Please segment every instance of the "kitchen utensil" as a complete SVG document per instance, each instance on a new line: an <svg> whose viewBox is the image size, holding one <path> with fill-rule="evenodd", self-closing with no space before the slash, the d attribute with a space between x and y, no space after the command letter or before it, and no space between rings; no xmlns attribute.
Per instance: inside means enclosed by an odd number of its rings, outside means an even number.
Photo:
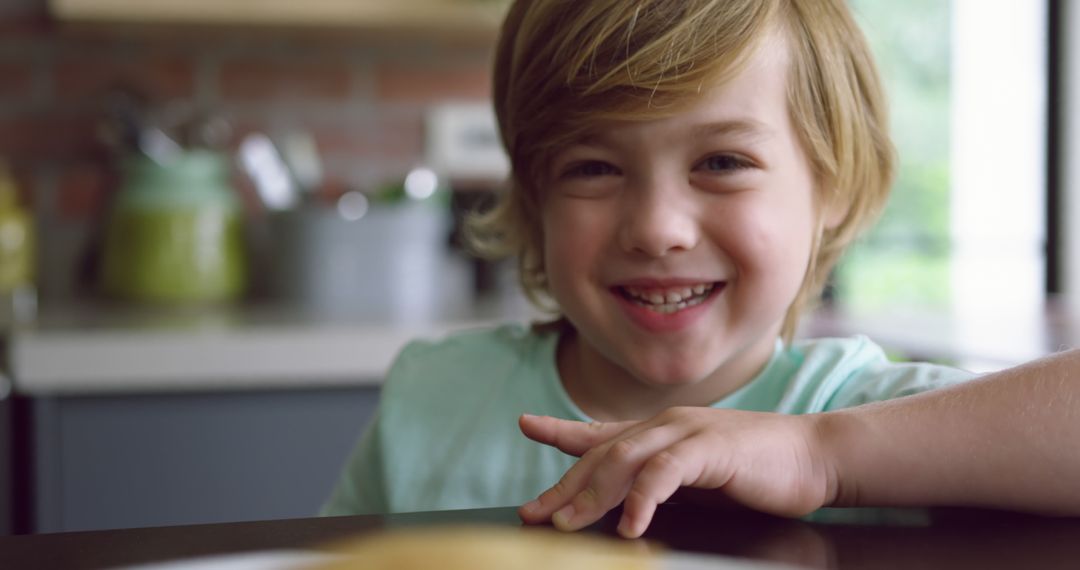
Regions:
<svg viewBox="0 0 1080 570"><path fill-rule="evenodd" d="M153 126L143 127L139 135L138 147L141 152L159 165L172 164L184 150L181 146L160 128Z"/></svg>
<svg viewBox="0 0 1080 570"><path fill-rule="evenodd" d="M124 156L139 150L139 142L145 122L143 116L144 108L147 103L146 98L141 94L133 90L124 88L113 88L105 97L104 101L103 116L97 128L98 137L115 156Z"/></svg>
<svg viewBox="0 0 1080 570"><path fill-rule="evenodd" d="M241 164L255 185L256 191L266 209L272 211L286 210L295 207L299 200L298 193L291 175L279 152L269 137L262 133L253 133L244 138L239 147L239 156Z"/></svg>
<svg viewBox="0 0 1080 570"><path fill-rule="evenodd" d="M191 148L204 148L214 150L223 149L228 143L234 131L229 121L218 115L203 115L195 118L188 126L186 134L186 143Z"/></svg>
<svg viewBox="0 0 1080 570"><path fill-rule="evenodd" d="M300 193L300 199L303 204L312 202L323 180L323 170L316 143L314 138L308 131L295 130L287 133L279 139L279 147L286 165L289 169Z"/></svg>

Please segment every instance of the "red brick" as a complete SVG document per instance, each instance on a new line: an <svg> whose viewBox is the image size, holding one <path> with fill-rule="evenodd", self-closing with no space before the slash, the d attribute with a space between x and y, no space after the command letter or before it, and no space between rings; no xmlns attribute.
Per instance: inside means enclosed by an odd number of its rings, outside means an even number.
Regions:
<svg viewBox="0 0 1080 570"><path fill-rule="evenodd" d="M51 33L54 27L48 13L46 2L42 0L3 0L0 4L0 39L39 37Z"/></svg>
<svg viewBox="0 0 1080 570"><path fill-rule="evenodd" d="M93 117L85 116L40 115L0 118L0 156L5 156L13 160L37 160L47 158L67 158L80 157L101 152L101 146L95 134L96 122Z"/></svg>
<svg viewBox="0 0 1080 570"><path fill-rule="evenodd" d="M0 5L0 19L29 14L46 14L48 9L48 5L46 0L4 0Z"/></svg>
<svg viewBox="0 0 1080 570"><path fill-rule="evenodd" d="M33 169L35 165L27 161L14 164L7 162L11 170L11 173L14 180L18 196L19 203L24 207L32 209L37 188L35 178L33 174Z"/></svg>
<svg viewBox="0 0 1080 570"><path fill-rule="evenodd" d="M326 153L344 155L352 154L381 157L418 156L423 152L423 116L418 112L414 114L402 115L386 115L382 114L360 124L318 125L312 127L313 134L321 151Z"/></svg>
<svg viewBox="0 0 1080 570"><path fill-rule="evenodd" d="M374 115L366 119L348 120L332 123L322 120L297 121L291 128L308 130L314 138L318 152L323 156L407 157L417 158L423 153L423 117L420 110L411 112ZM233 140L238 144L249 134L260 132L273 136L278 136L283 125L271 123L269 119L264 123L253 121L233 122Z"/></svg>
<svg viewBox="0 0 1080 570"><path fill-rule="evenodd" d="M351 94L352 72L348 64L332 62L229 61L221 66L219 80L219 92L224 99L249 101L317 99L326 100L339 100L347 98Z"/></svg>
<svg viewBox="0 0 1080 570"><path fill-rule="evenodd" d="M33 67L29 63L5 61L0 63L0 97L28 97L31 91L33 82Z"/></svg>
<svg viewBox="0 0 1080 570"><path fill-rule="evenodd" d="M175 23L139 22L110 22L108 23L72 23L60 25L58 37L65 45L76 49L89 48L121 49L135 45L143 49L152 49L164 46L174 50L193 51L206 47L229 37L226 33L214 27L208 27Z"/></svg>
<svg viewBox="0 0 1080 570"><path fill-rule="evenodd" d="M117 84L129 85L144 92L154 100L185 98L193 96L195 83L193 62L181 56L152 55L131 60L122 60L97 56L72 55L63 58L56 64L54 72L55 90L58 98L70 101L98 97Z"/></svg>
<svg viewBox="0 0 1080 570"><path fill-rule="evenodd" d="M469 65L486 70L491 67L494 57L496 38L494 33L487 35L483 33L478 33L469 35L453 34L435 35L428 38L428 44L433 52L438 54L439 61L453 61L459 66Z"/></svg>
<svg viewBox="0 0 1080 570"><path fill-rule="evenodd" d="M474 65L442 68L395 65L386 65L377 69L375 77L378 99L386 101L430 102L443 99L490 99L490 73L486 66Z"/></svg>
<svg viewBox="0 0 1080 570"><path fill-rule="evenodd" d="M92 218L99 213L104 206L106 197L115 190L119 182L118 177L105 167L103 163L84 161L71 165L61 173L58 184L56 203L57 212L64 219L80 220Z"/></svg>

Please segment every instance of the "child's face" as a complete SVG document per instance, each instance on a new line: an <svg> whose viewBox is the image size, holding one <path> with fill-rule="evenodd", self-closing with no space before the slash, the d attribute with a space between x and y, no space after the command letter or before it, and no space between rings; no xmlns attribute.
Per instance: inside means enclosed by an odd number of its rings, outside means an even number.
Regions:
<svg viewBox="0 0 1080 570"><path fill-rule="evenodd" d="M779 42L766 42L739 75L713 90L678 115L653 121L617 123L556 154L549 170L542 210L545 261L549 290L578 331L583 355L615 365L642 382L659 387L698 384L711 379L726 385L748 381L770 356L786 311L800 287L808 264L817 223L811 170L789 118L786 94L787 53Z"/></svg>

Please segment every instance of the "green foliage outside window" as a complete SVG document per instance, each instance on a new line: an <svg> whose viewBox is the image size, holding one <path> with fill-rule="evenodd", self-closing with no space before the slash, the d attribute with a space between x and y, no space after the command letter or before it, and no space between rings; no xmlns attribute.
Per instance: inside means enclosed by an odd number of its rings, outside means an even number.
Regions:
<svg viewBox="0 0 1080 570"><path fill-rule="evenodd" d="M852 248L837 269L835 276L835 298L843 306L861 310L872 310L896 306L945 307L949 301L949 196L950 4L941 0L850 0L851 5L872 46L889 96L893 137L899 153L898 176L888 205L878 225Z"/></svg>

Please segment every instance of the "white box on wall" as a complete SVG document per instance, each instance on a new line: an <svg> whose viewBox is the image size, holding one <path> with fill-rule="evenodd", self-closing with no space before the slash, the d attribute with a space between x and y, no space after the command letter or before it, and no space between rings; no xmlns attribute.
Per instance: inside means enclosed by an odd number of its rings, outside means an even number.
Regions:
<svg viewBox="0 0 1080 570"><path fill-rule="evenodd" d="M426 159L428 165L440 175L451 180L459 179L493 181L502 181L509 173L509 162L500 142L494 112L490 103L470 103L445 103L431 108L427 116Z"/></svg>

